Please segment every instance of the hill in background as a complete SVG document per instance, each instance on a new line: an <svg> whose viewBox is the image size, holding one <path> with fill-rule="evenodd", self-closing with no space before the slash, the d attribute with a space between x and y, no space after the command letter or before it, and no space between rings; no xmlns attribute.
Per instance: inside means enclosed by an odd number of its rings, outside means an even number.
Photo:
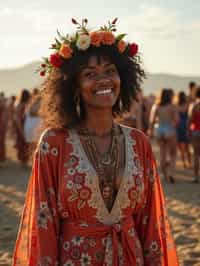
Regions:
<svg viewBox="0 0 200 266"><path fill-rule="evenodd" d="M26 88L31 89L37 86L42 82L43 78L40 77L38 73L34 73L40 64L39 60L38 62L34 62L18 68L8 69L0 69L0 91L4 91L7 96L14 94L18 94L22 88ZM168 74L148 74L146 79L143 84L144 94L147 95L151 93L155 94L159 92L160 88L164 87L168 88L172 88L177 91L182 90L186 91L189 81L193 80L200 84L200 77L184 76L180 76Z"/></svg>

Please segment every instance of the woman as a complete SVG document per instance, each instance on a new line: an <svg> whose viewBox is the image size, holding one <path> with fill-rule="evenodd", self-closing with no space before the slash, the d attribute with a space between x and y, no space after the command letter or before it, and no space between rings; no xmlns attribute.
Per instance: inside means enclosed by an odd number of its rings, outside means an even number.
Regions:
<svg viewBox="0 0 200 266"><path fill-rule="evenodd" d="M6 144L5 146L6 138L7 121L6 116L7 116L6 99L3 92L0 92L0 166L6 159Z"/></svg>
<svg viewBox="0 0 200 266"><path fill-rule="evenodd" d="M138 63L136 54L137 48L136 44L127 44L121 39L123 35L114 36L116 19L96 32L89 32L87 28L87 20L83 20L81 25L73 19L78 28L75 39L67 39L60 46L56 46L56 60L50 59L52 70L45 85L43 100L44 113L48 116L43 118L52 129L48 129L42 136L35 157L32 174L27 194L25 207L19 232L14 255L14 265L116 265L178 265L174 244L170 231L169 222L167 218L163 195L150 145L146 137L141 132L113 123L113 116L128 109L132 98L144 74ZM58 63L61 58L62 64L58 67Z"/></svg>
<svg viewBox="0 0 200 266"><path fill-rule="evenodd" d="M196 98L195 102L190 105L189 110L189 118L188 125L189 133L191 136L191 140L193 148L194 164L194 178L193 182L196 183L200 182L199 181L199 175L200 153L200 88L199 86L196 90Z"/></svg>
<svg viewBox="0 0 200 266"><path fill-rule="evenodd" d="M141 121L142 115L142 111L141 104L135 99L133 99L130 106L130 111L123 114L122 119L119 121L120 123L129 127L136 128L140 130L142 130L142 119Z"/></svg>
<svg viewBox="0 0 200 266"><path fill-rule="evenodd" d="M26 108L30 98L30 94L28 90L24 89L23 89L20 94L18 101L16 105L14 119L16 134L16 144L15 146L17 150L17 157L20 162L21 166L26 166L28 161L28 145L26 142L24 134L24 130L25 112Z"/></svg>
<svg viewBox="0 0 200 266"><path fill-rule="evenodd" d="M14 121L15 107L16 96L12 95L14 96L11 96L8 100L8 130L9 138L11 139L15 139L15 125Z"/></svg>
<svg viewBox="0 0 200 266"><path fill-rule="evenodd" d="M30 102L26 109L25 116L24 128L24 132L25 140L29 147L29 149L30 151L34 149L36 146L39 139L40 133L41 119L39 114L41 99L41 97L38 92L38 94L33 94Z"/></svg>
<svg viewBox="0 0 200 266"><path fill-rule="evenodd" d="M143 130L142 126L143 122L142 119L143 115L142 90L139 88L137 88L136 94L134 98L135 99L132 99L129 110L129 112L124 112L123 115L116 120L117 121L122 124L129 127L136 128L140 130Z"/></svg>
<svg viewBox="0 0 200 266"><path fill-rule="evenodd" d="M173 183L175 182L174 176L176 156L176 125L178 121L178 117L176 108L172 103L173 95L173 91L170 89L162 89L161 94L159 102L153 106L151 111L150 118L150 135L152 137L154 133L159 145L160 151L160 165L162 173L166 181ZM167 160L169 156L169 161Z"/></svg>
<svg viewBox="0 0 200 266"><path fill-rule="evenodd" d="M176 130L177 134L178 150L179 148L180 153L184 168L191 167L191 156L189 148L189 140L187 127L188 121L188 103L186 94L182 91L180 91L178 95L177 107L179 119Z"/></svg>

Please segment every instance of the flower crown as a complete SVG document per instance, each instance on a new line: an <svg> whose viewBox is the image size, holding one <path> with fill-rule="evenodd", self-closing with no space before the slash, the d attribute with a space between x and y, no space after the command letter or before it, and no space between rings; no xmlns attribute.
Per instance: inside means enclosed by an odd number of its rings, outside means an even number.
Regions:
<svg viewBox="0 0 200 266"><path fill-rule="evenodd" d="M96 31L89 31L87 27L88 20L83 18L81 23L77 22L73 17L71 22L77 26L77 30L75 34L71 36L67 34L66 36L61 35L59 31L57 31L58 37L59 38L55 38L55 43L49 48L54 50L54 54L51 54L49 58L43 58L43 62L40 66L38 70L41 76L45 76L46 73L50 73L53 68L61 68L66 59L68 60L81 51L86 51L89 47L112 46L114 45L118 51L118 52L122 53L126 53L129 57L133 57L137 54L138 50L138 45L135 43L127 43L122 39L127 35L125 34L114 35L114 32L116 32L116 27L117 17L112 22L108 22L108 25L105 25Z"/></svg>

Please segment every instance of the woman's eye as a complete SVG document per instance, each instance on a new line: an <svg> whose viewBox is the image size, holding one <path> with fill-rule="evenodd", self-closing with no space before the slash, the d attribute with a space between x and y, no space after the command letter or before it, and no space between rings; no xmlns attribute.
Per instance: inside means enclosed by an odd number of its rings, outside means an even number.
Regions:
<svg viewBox="0 0 200 266"><path fill-rule="evenodd" d="M93 72L89 72L85 74L86 77L91 78L95 76L95 73Z"/></svg>
<svg viewBox="0 0 200 266"><path fill-rule="evenodd" d="M109 70L108 68L107 73L111 74L116 73L116 70L113 68L110 69Z"/></svg>

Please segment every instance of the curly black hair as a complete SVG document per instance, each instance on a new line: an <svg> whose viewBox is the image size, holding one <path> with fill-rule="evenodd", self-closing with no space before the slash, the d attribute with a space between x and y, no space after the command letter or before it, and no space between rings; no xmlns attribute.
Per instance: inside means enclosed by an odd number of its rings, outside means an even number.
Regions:
<svg viewBox="0 0 200 266"><path fill-rule="evenodd" d="M42 105L41 113L44 123L43 127L53 127L59 128L72 127L80 123L85 117L84 103L80 101L81 116L78 115L76 109L76 100L78 75L82 67L86 66L90 57L92 56L96 56L98 60L105 58L115 65L118 71L121 81L121 89L119 98L113 107L113 117L125 111L128 111L133 98L135 98L136 92L145 77L144 71L141 66L140 56L130 57L126 54L120 53L115 46L107 46L105 45L100 47L89 47L86 51L80 52L64 62L61 68L55 69L49 74L42 87L42 100L41 107Z"/></svg>

